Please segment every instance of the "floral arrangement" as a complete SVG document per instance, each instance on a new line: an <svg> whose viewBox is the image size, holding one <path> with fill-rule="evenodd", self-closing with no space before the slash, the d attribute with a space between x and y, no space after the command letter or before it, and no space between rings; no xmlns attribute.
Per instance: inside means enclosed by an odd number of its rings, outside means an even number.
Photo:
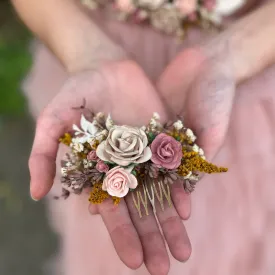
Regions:
<svg viewBox="0 0 275 275"><path fill-rule="evenodd" d="M110 14L115 14L121 20L126 20L135 23L145 23L151 25L156 29L168 34L174 34L180 37L184 36L187 28L191 25L196 25L204 28L219 27L221 24L221 17L215 12L216 0L139 0L82 0L83 4L91 9L101 8L110 11Z"/></svg>
<svg viewBox="0 0 275 275"><path fill-rule="evenodd" d="M80 127L73 125L73 132L65 134L59 141L70 147L70 151L61 164L63 195L66 199L70 193L79 194L85 189L90 189L90 203L99 204L109 198L113 199L114 204L118 204L122 198L131 194L135 205L142 217L142 204L147 215L150 203L155 210L155 197L159 202L164 210L164 199L171 205L170 186L177 180L182 180L186 192L192 192L199 177L199 173L215 173L226 172L227 168L219 167L206 161L203 150L195 142L196 138L192 130L184 127L182 120L171 123L161 124L159 115L155 113L147 126L137 127L115 124L110 115L106 116L102 113L86 116L82 113Z"/></svg>

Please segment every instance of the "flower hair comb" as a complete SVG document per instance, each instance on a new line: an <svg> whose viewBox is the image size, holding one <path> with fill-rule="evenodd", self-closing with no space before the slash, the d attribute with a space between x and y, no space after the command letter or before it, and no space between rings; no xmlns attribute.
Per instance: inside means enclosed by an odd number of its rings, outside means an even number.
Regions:
<svg viewBox="0 0 275 275"><path fill-rule="evenodd" d="M59 141L71 147L69 152L61 164L62 180L62 196L67 198L70 193L81 194L83 190L87 188L91 189L89 201L94 204L99 204L110 197L116 206L124 196L131 196L141 218L144 211L148 216L150 204L155 212L156 203L160 204L163 211L165 200L171 205L170 187L176 180L182 180L185 192L192 192L199 178L199 173L217 173L226 172L227 168L219 167L206 161L203 150L195 142L196 138L191 129L185 128L181 119L173 123L161 124L159 115L155 112L148 125L139 128L125 125L117 125L112 119L110 115L106 116L101 112L88 119L82 113L80 127L73 125L73 133L66 133Z"/></svg>

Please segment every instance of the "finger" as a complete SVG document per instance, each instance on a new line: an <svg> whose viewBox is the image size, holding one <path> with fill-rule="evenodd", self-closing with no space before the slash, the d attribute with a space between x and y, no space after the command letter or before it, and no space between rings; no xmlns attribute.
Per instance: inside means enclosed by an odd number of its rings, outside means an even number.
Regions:
<svg viewBox="0 0 275 275"><path fill-rule="evenodd" d="M176 260L184 262L188 260L191 254L191 244L188 237L186 230L181 219L172 203L170 207L167 200L163 197L163 209L160 202L155 199L156 213L157 217L162 229L165 238L171 253ZM157 187L158 192L161 190Z"/></svg>
<svg viewBox="0 0 275 275"><path fill-rule="evenodd" d="M56 168L56 157L59 144L58 141L61 135L65 132L66 128L64 124L59 120L55 117L48 114L45 111L38 120L36 130L33 146L29 160L29 165L31 181L30 191L33 199L38 200L45 196L49 191L53 184L53 180L55 176Z"/></svg>
<svg viewBox="0 0 275 275"><path fill-rule="evenodd" d="M178 214L181 218L181 219L185 220L189 219L189 218L191 214L191 195L185 192L182 181L179 180L175 182L170 186L171 188L171 195L174 206Z"/></svg>
<svg viewBox="0 0 275 275"><path fill-rule="evenodd" d="M199 69L205 57L200 50L194 48L190 48L181 52L167 67L160 77L157 83L158 90L163 100L169 108L172 114L176 115L180 114L183 108L186 98L188 90L196 77Z"/></svg>
<svg viewBox="0 0 275 275"><path fill-rule="evenodd" d="M110 198L108 200L99 205L98 204L98 209L109 233L117 253L120 258L129 268L133 269L137 269L143 262L143 256L142 247L137 233L131 220L125 201L123 200L116 206Z"/></svg>
<svg viewBox="0 0 275 275"><path fill-rule="evenodd" d="M91 203L90 205L89 203L88 209L91 215L95 215L99 214L99 211L97 205L95 205Z"/></svg>
<svg viewBox="0 0 275 275"><path fill-rule="evenodd" d="M148 270L151 275L164 275L168 274L170 266L169 256L168 255L163 237L159 229L159 227L151 208L149 209L149 213L148 217L145 212L145 210L141 218L140 217L132 199L132 196L127 196L126 199L127 204L131 218L140 238L143 249L144 257L144 262Z"/></svg>
<svg viewBox="0 0 275 275"><path fill-rule="evenodd" d="M222 144L226 134L229 122L235 94L235 84L233 74L230 67L225 66L219 58L213 58L203 63L200 72L195 80L187 99L184 110L184 114L189 127L195 131L199 138L198 142L203 148L207 157L212 159Z"/></svg>

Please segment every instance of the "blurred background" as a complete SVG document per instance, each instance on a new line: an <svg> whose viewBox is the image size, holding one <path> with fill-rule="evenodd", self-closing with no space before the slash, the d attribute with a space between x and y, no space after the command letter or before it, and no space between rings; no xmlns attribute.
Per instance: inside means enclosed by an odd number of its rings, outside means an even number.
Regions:
<svg viewBox="0 0 275 275"><path fill-rule="evenodd" d="M29 187L28 158L32 142L34 127L34 123L29 115L26 103L20 89L20 84L24 78L31 64L31 56L29 50L29 43L31 36L17 18L8 0L0 0L0 275L28 275L53 274L48 269L57 247L56 237L50 230L46 217L45 206L43 202L36 202L32 201L29 195Z"/></svg>

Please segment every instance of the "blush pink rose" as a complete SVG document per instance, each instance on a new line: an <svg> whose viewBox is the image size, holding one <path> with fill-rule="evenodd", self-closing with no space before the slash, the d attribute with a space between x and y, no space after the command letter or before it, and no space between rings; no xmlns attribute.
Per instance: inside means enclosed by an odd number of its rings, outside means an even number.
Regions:
<svg viewBox="0 0 275 275"><path fill-rule="evenodd" d="M96 165L96 169L101 173L107 173L109 170L109 166L107 164L100 160Z"/></svg>
<svg viewBox="0 0 275 275"><path fill-rule="evenodd" d="M160 133L154 140L151 145L152 156L151 161L155 164L161 167L169 169L175 169L179 167L181 163L182 155L183 157L182 151L182 147L181 143L174 139L174 138L163 133Z"/></svg>
<svg viewBox="0 0 275 275"><path fill-rule="evenodd" d="M96 151L92 151L88 153L90 154L87 155L87 159L90 161L97 161L99 159L96 153Z"/></svg>
<svg viewBox="0 0 275 275"><path fill-rule="evenodd" d="M130 187L132 189L134 189L137 187L138 183L136 177L127 170L118 166L114 168L107 172L106 176L103 182L102 188L103 190L108 192L109 195L121 198L125 196L126 196L129 191Z"/></svg>

